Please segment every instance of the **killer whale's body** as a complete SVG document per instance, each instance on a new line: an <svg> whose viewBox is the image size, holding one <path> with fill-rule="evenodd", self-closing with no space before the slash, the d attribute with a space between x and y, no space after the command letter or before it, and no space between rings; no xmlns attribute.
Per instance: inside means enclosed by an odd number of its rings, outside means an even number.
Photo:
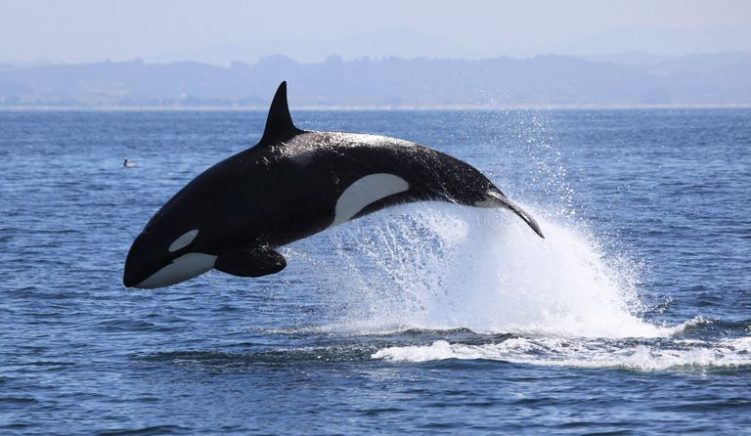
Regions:
<svg viewBox="0 0 751 436"><path fill-rule="evenodd" d="M233 275L251 277L276 273L285 267L286 261L275 248L395 204L425 200L436 200L480 207L504 207L513 211L542 236L534 219L513 203L478 170L451 156L408 141L387 137L363 134L303 131L294 126L289 113L286 95L286 83L282 83L273 100L262 139L258 144L211 167L186 185L155 214L134 242L125 261L124 284L128 287L154 288L181 282L214 268Z"/></svg>

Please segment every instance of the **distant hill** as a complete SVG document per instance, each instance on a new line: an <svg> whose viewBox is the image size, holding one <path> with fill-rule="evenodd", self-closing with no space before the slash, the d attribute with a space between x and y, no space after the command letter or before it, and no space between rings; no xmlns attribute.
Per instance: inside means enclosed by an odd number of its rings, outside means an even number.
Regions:
<svg viewBox="0 0 751 436"><path fill-rule="evenodd" d="M722 53L666 58L633 55L584 58L565 56L542 56L529 59L499 58L481 60L405 59L397 58L345 60L334 56L321 63L301 64L282 56L266 57L251 65L237 62L226 68L192 62L154 64L138 61L66 65L8 66L0 67L0 107L33 106L109 107L114 106L195 107L213 106L228 107L265 107L279 81L288 80L296 107L387 107L400 108L558 106L751 105L751 53Z"/></svg>

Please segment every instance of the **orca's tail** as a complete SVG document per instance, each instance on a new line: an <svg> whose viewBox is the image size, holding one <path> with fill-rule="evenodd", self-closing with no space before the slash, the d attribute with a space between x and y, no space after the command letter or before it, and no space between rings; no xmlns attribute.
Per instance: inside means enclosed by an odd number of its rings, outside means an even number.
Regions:
<svg viewBox="0 0 751 436"><path fill-rule="evenodd" d="M524 221L537 234L544 239L544 236L536 220L526 211L502 194L491 191L488 194L490 198L488 202L493 204L494 206L507 208L512 211Z"/></svg>

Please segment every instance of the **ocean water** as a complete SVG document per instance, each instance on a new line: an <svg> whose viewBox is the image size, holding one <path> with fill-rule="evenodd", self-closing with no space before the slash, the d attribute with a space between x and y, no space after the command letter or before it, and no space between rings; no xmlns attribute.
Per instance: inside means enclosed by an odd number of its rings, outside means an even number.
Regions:
<svg viewBox="0 0 751 436"><path fill-rule="evenodd" d="M121 281L126 251L151 215L183 185L212 164L258 141L266 114L257 112L0 112L0 434L172 434L547 433L750 433L751 415L751 110L601 110L593 111L407 112L293 112L300 128L378 133L415 141L460 157L484 171L503 191L535 215L547 237L543 241L509 213L433 203L412 204L385 210L283 248L289 266L278 275L245 280L214 272L175 286L156 290L126 290ZM139 166L122 168L125 155Z"/></svg>

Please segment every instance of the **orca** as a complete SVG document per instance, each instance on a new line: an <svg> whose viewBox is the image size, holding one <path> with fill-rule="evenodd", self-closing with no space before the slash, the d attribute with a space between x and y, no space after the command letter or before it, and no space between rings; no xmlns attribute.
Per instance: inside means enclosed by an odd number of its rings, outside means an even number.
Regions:
<svg viewBox="0 0 751 436"><path fill-rule="evenodd" d="M123 280L125 287L155 288L176 284L213 269L241 277L257 277L277 273L286 267L286 261L276 248L393 205L419 201L441 201L476 207L508 208L530 226L540 237L544 237L536 221L525 211L506 197L495 185L478 170L464 162L441 152L405 140L367 134L307 131L296 128L288 110L286 82L282 82L273 98L263 134L258 144L224 160L204 171L173 196L150 220L134 241L126 258Z"/></svg>

